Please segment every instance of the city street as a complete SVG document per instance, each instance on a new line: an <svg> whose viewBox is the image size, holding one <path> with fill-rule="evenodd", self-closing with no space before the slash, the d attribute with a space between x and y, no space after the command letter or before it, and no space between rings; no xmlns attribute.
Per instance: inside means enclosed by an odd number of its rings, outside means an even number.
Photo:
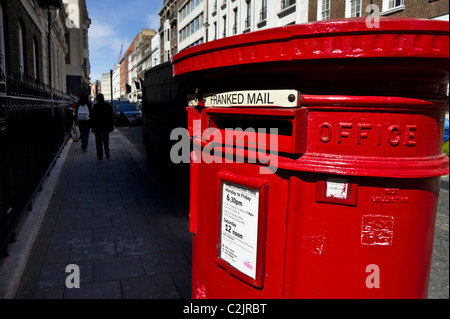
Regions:
<svg viewBox="0 0 450 319"><path fill-rule="evenodd" d="M428 298L433 299L449 299L449 174L441 178L441 184L438 209L436 220L433 253L430 278Z"/></svg>

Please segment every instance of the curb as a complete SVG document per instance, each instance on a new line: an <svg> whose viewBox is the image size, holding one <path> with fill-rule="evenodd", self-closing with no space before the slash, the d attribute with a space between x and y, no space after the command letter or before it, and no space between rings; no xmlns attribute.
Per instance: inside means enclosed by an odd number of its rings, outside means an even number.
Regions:
<svg viewBox="0 0 450 319"><path fill-rule="evenodd" d="M57 158L53 167L45 179L42 184L42 191L38 192L33 199L32 210L25 214L16 231L16 241L8 246L9 255L0 260L0 299L13 299L19 286L31 251L40 229L40 227L45 216L54 191L71 145L73 141L69 138Z"/></svg>

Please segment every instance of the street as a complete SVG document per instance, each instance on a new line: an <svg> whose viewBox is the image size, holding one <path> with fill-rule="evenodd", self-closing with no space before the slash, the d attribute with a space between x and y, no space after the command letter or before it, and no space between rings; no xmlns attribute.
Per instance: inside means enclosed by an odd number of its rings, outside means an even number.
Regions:
<svg viewBox="0 0 450 319"><path fill-rule="evenodd" d="M428 298L433 299L449 299L449 174L441 178L441 185L437 215L434 240L433 254L431 268L429 287Z"/></svg>

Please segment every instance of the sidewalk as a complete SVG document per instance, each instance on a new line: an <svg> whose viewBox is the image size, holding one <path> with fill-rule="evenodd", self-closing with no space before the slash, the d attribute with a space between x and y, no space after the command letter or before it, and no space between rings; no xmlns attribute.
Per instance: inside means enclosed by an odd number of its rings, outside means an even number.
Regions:
<svg viewBox="0 0 450 319"><path fill-rule="evenodd" d="M72 143L41 229L25 270L15 298L125 298L190 298L191 258L191 237L188 227L188 213L185 204L178 202L155 178L143 155L136 149L119 130L110 134L111 159L97 160L94 134L90 135L89 152L82 153L79 141ZM70 264L77 264L80 270L80 288L68 289L65 284L67 276L66 266Z"/></svg>

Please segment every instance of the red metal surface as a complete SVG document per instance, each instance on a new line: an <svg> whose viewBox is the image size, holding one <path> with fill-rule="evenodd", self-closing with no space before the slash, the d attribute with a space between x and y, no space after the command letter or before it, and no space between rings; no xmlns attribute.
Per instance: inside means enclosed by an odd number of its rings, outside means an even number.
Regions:
<svg viewBox="0 0 450 319"><path fill-rule="evenodd" d="M374 58L399 57L404 58L419 57L448 59L449 50L448 35L448 24L433 20L409 19L394 19L381 19L380 29L368 29L363 19L329 20L325 22L309 23L254 32L249 36L245 34L213 41L182 51L173 58L173 76L178 76L182 74L239 65L286 61L323 59Z"/></svg>
<svg viewBox="0 0 450 319"><path fill-rule="evenodd" d="M172 59L175 77L196 86L200 93L198 106L189 107L189 131L198 163L192 164L191 189L191 230L193 237L192 296L196 298L425 298L427 294L440 176L448 173L448 157L442 153L444 114L448 109L447 87L449 51L447 22L411 19L382 19L379 29L367 29L364 19L350 19L292 26L252 33L210 42L183 51ZM257 268L264 270L257 280L250 279L218 256L223 194L219 190L225 176L233 176L233 183L245 187L252 180L261 181L266 202L259 204L258 253ZM294 89L300 92L300 105L295 108L233 106L224 108L202 108L202 93L267 89ZM233 120L236 125L257 126L260 120L279 129L276 144L271 140L272 134L237 134L234 139L222 139ZM261 161L277 146L279 153L273 154L269 162Z"/></svg>

